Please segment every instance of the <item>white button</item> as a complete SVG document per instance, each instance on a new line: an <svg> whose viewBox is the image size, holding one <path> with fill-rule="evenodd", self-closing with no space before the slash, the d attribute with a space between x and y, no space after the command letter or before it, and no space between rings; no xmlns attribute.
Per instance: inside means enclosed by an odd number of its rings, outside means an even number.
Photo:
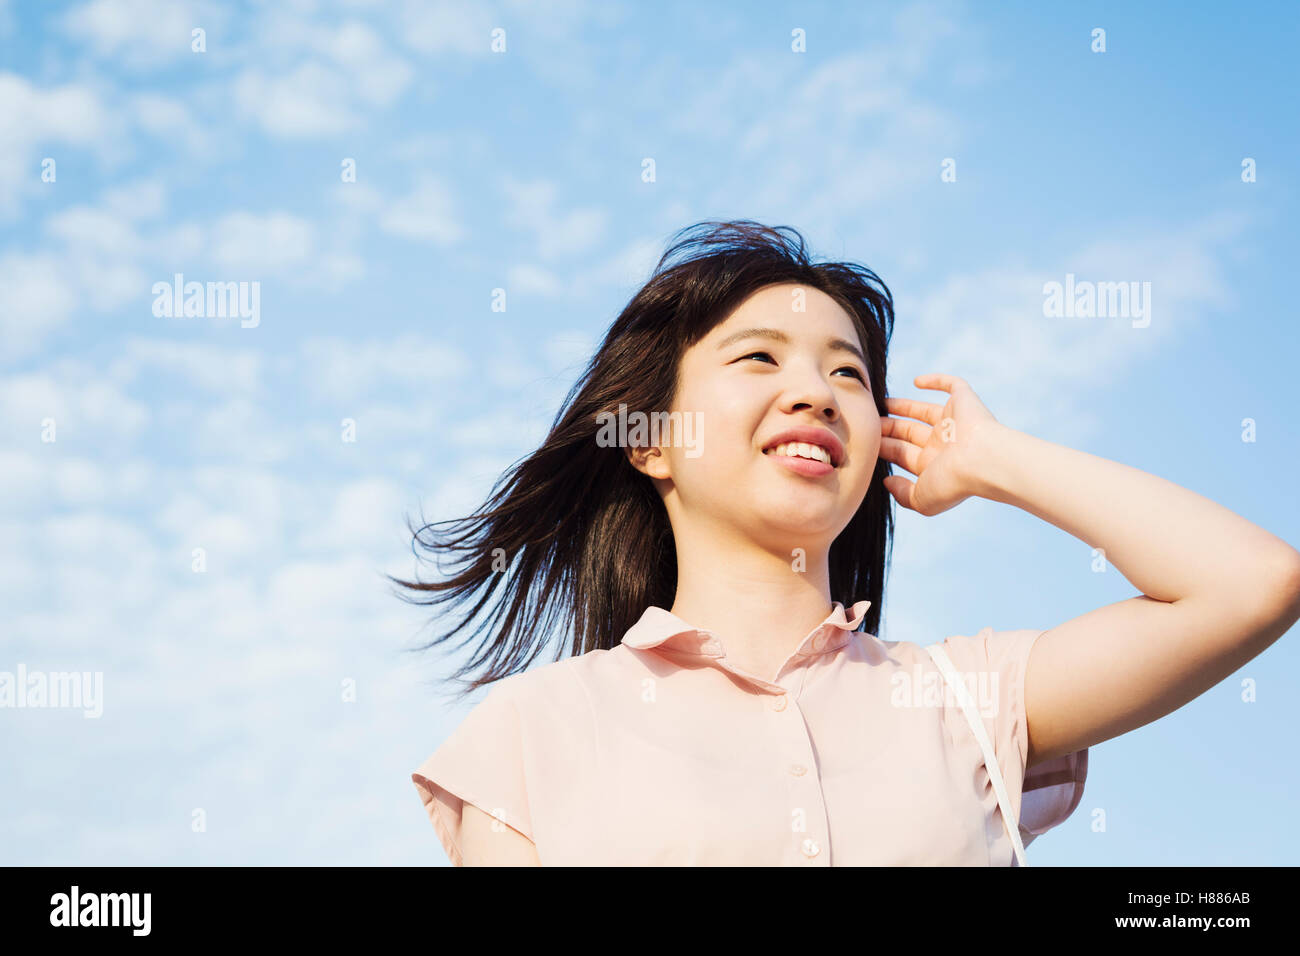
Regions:
<svg viewBox="0 0 1300 956"><path fill-rule="evenodd" d="M820 851L820 847L816 842L809 838L804 840L802 846L802 852L809 858L816 856Z"/></svg>
<svg viewBox="0 0 1300 956"><path fill-rule="evenodd" d="M801 776L806 773L806 769L803 765L795 764L789 768L791 774L797 776Z"/></svg>
<svg viewBox="0 0 1300 956"><path fill-rule="evenodd" d="M783 711L787 705L787 695L783 693L773 698L772 708L777 711Z"/></svg>

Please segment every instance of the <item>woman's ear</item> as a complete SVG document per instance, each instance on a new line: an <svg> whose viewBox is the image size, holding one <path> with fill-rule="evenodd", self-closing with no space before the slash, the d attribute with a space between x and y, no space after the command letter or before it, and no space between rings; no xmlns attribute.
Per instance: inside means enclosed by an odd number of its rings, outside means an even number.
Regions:
<svg viewBox="0 0 1300 956"><path fill-rule="evenodd" d="M671 476L667 457L661 448L655 447L628 447L624 450L633 467L652 478L661 479L666 479Z"/></svg>

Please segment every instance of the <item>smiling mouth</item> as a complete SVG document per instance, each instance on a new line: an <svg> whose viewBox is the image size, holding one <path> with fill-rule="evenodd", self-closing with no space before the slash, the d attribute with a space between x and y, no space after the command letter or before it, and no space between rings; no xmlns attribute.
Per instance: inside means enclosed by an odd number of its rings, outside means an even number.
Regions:
<svg viewBox="0 0 1300 956"><path fill-rule="evenodd" d="M828 450L820 445L800 442L789 442L778 444L762 451L765 455L772 454L783 457L790 457L820 462L832 467L836 467Z"/></svg>

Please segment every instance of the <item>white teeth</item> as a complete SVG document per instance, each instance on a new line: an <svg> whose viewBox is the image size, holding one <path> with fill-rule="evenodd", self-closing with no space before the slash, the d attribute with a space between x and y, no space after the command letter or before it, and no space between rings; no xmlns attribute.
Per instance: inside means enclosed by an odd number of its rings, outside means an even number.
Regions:
<svg viewBox="0 0 1300 956"><path fill-rule="evenodd" d="M807 458L832 464L829 452L821 446L799 442L789 442L772 447L771 452L776 455Z"/></svg>

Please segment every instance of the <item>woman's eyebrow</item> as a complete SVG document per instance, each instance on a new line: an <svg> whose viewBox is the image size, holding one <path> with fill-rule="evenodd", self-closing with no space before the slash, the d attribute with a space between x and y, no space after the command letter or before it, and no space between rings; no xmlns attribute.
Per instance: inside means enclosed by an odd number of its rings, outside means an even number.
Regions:
<svg viewBox="0 0 1300 956"><path fill-rule="evenodd" d="M778 329L764 328L751 328L738 331L722 340L717 347L719 351L745 338L756 337L768 338L785 343L791 342L790 337ZM868 364L860 349L852 343L841 338L830 338L827 343L829 349L850 352L866 365Z"/></svg>

